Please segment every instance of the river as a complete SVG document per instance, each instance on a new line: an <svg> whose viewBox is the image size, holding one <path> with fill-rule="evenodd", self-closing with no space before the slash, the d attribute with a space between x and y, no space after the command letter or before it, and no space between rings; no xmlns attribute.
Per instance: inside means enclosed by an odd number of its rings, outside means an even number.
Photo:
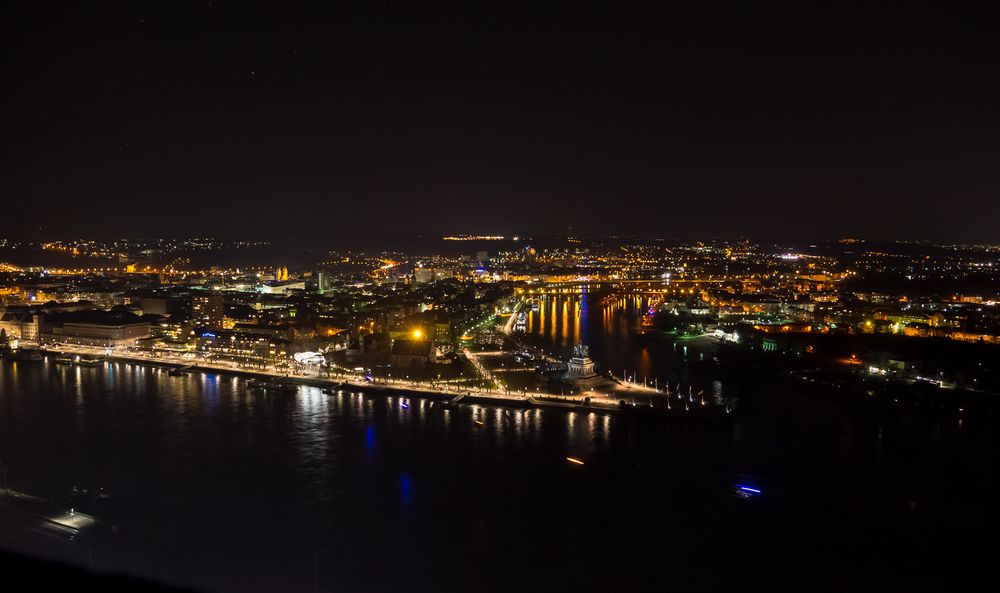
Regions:
<svg viewBox="0 0 1000 593"><path fill-rule="evenodd" d="M301 387L293 394L272 397L247 389L244 379L211 372L171 378L165 370L121 362L90 368L60 366L43 363L0 363L0 453L12 488L61 502L71 487L105 488L112 497L94 504L97 517L117 530L91 543L90 566L215 591L359 591L712 590L767 586L829 590L909 585L921 589L940 583L959 586L989 560L990 548L975 543L995 521L992 500L997 470L994 432L987 424L880 411L808 393L770 393L731 426L543 410L516 411L468 405L445 409L430 402ZM686 355L670 342L634 345L614 329L628 326L645 305L640 299L609 318L594 295L555 303L556 319L572 306L586 313L549 333L541 321L530 330L556 350L584 338L594 357L664 380L714 384L679 367ZM733 496L735 484L750 484L762 493L749 499Z"/></svg>

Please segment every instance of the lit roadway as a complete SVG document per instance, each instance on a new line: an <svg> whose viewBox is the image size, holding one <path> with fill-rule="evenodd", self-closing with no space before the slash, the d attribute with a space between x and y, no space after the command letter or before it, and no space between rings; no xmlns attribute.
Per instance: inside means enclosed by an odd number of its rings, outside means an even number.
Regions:
<svg viewBox="0 0 1000 593"><path fill-rule="evenodd" d="M179 366L194 365L197 370L216 370L226 372L235 372L279 378L293 378L306 379L335 386L341 384L363 389L378 390L381 386L440 395L453 395L461 393L477 397L486 397L503 400L526 401L526 395L510 394L502 394L492 389L481 389L473 386L435 387L426 382L407 379L389 378L380 378L371 382L355 379L331 379L318 369L292 372L244 368L233 362L201 358L192 358L163 354L156 356L145 353L130 352L118 349L112 349L111 356L116 359L148 364L162 363ZM64 344L57 347L47 347L48 351L85 356L103 357L108 352L107 348ZM472 366L479 368L477 360Z"/></svg>
<svg viewBox="0 0 1000 593"><path fill-rule="evenodd" d="M511 314L506 322L503 327L503 333L508 335L513 332L513 328L516 322L519 313L521 309L524 305L524 299L518 301L514 307Z"/></svg>
<svg viewBox="0 0 1000 593"><path fill-rule="evenodd" d="M591 397L594 405L609 404L620 397L635 394L670 396L669 386L660 387L637 382L637 377L614 378L620 385L603 392L587 390L575 395L554 395L546 393L531 393L526 390L513 391L482 364L478 357L484 354L503 354L503 352L475 353L465 348L464 353L487 387L483 388L471 385L456 385L452 387L451 383L380 377L370 382L359 378L341 377L333 379L316 365L310 365L304 370L291 371L279 370L265 370L241 367L235 362L199 357L186 357L161 353L155 356L149 353L131 352L121 349L111 349L111 357L147 364L163 363L180 367L194 365L197 370L216 370L224 372L235 372L275 378L299 378L333 386L338 384L363 389L397 388L437 395L451 395L462 393L471 396L519 402L523 402L532 397L555 397L565 401L581 401L585 397ZM58 347L49 346L46 350L92 357L103 357L108 353L108 348L76 345L62 344ZM349 369L340 369L340 375L350 374ZM682 398L682 393L675 393L675 397Z"/></svg>

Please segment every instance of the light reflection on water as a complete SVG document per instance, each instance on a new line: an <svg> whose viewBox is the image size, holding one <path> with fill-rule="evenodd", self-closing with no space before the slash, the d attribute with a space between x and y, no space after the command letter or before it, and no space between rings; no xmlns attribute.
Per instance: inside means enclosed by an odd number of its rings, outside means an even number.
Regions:
<svg viewBox="0 0 1000 593"><path fill-rule="evenodd" d="M608 287L584 287L579 293L565 293L539 296L539 309L527 308L526 341L559 358L566 359L570 356L572 346L581 342L590 346L590 356L597 362L599 370L609 371L618 376L626 375L658 385L682 383L685 389L696 384L695 391L710 391L709 379L703 376L698 366L691 363L686 354L688 349L709 356L713 355L718 344L711 338L681 341L676 338L639 342L634 338L644 316L658 296L643 294L612 294Z"/></svg>
<svg viewBox="0 0 1000 593"><path fill-rule="evenodd" d="M632 570L658 566L664 550L676 561L676 577L700 557L683 544L701 536L722 542L740 536L740 525L715 520L727 507L727 487L734 471L752 471L780 483L809 484L831 472L853 481L843 491L877 494L892 501L897 485L949 463L949 456L914 456L912 442L923 442L921 425L895 426L887 432L867 417L851 420L849 439L831 410L822 409L824 421L786 420L718 429L697 425L652 423L608 415L463 406L448 408L420 400L368 396L345 390L330 396L313 387L302 387L293 395L267 395L247 390L245 381L212 373L172 377L154 369L119 363L93 369L1 364L0 369L0 456L10 469L11 486L59 500L72 484L106 487L114 495L105 512L132 535L128 545L190 568L185 575L239 575L239 591L310 590L314 558L337 590L464 590L482 571L522 559L524 546L540 549L558 566L590 556L598 543L639 541L651 531L671 535L658 548ZM780 521L771 524L776 537L806 541L822 532L809 522L807 532ZM957 428L927 427L927 442L956 449ZM587 583L610 583L621 577L614 562L592 568ZM854 469L892 467L893 482ZM722 383L711 382L704 391L714 402L722 396ZM393 557L400 570L385 572L382 555ZM584 466L568 467L567 456L584 460ZM656 365L656 349L649 346L650 365ZM602 307L590 307L591 314L606 315ZM569 340L578 329L570 323Z"/></svg>

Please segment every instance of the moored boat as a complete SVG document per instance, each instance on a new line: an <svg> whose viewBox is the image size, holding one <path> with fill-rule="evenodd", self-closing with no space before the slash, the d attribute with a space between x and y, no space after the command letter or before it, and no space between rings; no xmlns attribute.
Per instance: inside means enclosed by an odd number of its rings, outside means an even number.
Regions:
<svg viewBox="0 0 1000 593"><path fill-rule="evenodd" d="M296 384L275 379L252 379L247 384L248 388L259 390L264 392L277 393L295 393L299 387Z"/></svg>
<svg viewBox="0 0 1000 593"><path fill-rule="evenodd" d="M3 358L14 361L23 362L41 362L44 358L41 350L34 348L4 348L0 354Z"/></svg>
<svg viewBox="0 0 1000 593"><path fill-rule="evenodd" d="M81 357L79 354L74 356L61 356L57 357L53 360L54 364L61 365L66 365L86 367L97 367L103 364L103 358Z"/></svg>
<svg viewBox="0 0 1000 593"><path fill-rule="evenodd" d="M186 366L174 368L167 372L170 376L174 376L176 377L185 375L189 370L193 368L193 365L186 365Z"/></svg>

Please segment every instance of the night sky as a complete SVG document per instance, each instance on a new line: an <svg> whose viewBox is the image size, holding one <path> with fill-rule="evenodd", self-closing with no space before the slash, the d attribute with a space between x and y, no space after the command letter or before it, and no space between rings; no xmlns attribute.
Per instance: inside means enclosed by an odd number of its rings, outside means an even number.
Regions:
<svg viewBox="0 0 1000 593"><path fill-rule="evenodd" d="M535 2L522 9L497 1L468 11L432 10L405 3L373 3L363 10L304 12L282 3L136 3L132 6L24 1L4 4L2 19L2 130L0 237L29 238L208 235L260 239L271 235L323 237L345 232L540 234L628 234L665 237L839 238L856 237L1000 242L1000 30L997 15L945 11L919 13L824 3L825 9L710 7L701 11L641 10L627 3L569 12Z"/></svg>

